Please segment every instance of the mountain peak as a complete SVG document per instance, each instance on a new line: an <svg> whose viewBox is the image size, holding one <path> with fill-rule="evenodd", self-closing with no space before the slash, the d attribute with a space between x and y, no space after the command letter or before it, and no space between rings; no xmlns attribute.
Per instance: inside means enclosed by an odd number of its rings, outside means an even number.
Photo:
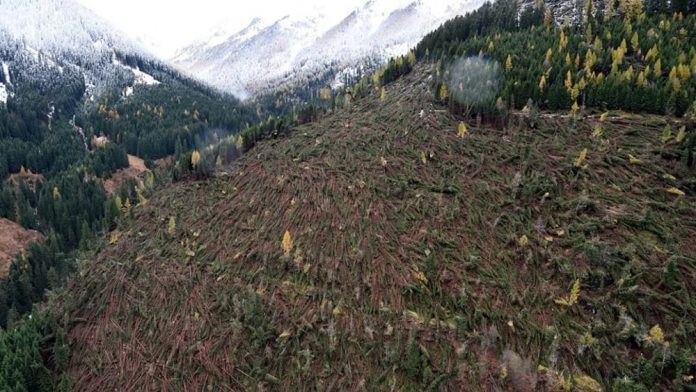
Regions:
<svg viewBox="0 0 696 392"><path fill-rule="evenodd" d="M394 56L404 54L418 42L426 33L446 20L475 8L483 0L435 0L426 2L422 0L370 0L337 19L315 11L288 15L271 22L256 17L243 30L230 34L214 33L207 40L200 41L180 50L172 61L179 69L243 98L285 83L329 70L339 73L344 70L358 68L385 61ZM226 31L224 25L220 31Z"/></svg>
<svg viewBox="0 0 696 392"><path fill-rule="evenodd" d="M0 18L0 30L6 31L9 35L42 52L77 54L86 58L94 57L94 48L116 47L122 52L145 55L146 53L138 44L126 38L124 34L91 11L72 0L2 0L0 4L0 14L12 16Z"/></svg>

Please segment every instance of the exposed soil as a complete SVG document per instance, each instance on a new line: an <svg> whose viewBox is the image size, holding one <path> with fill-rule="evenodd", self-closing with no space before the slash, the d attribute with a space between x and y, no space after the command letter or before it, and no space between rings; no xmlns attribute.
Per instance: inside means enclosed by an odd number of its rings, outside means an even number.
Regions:
<svg viewBox="0 0 696 392"><path fill-rule="evenodd" d="M12 262L18 254L22 253L27 248L30 243L35 242L42 241L43 237L39 232L31 230L27 230L15 222L0 217L0 278L6 277L8 273Z"/></svg>
<svg viewBox="0 0 696 392"><path fill-rule="evenodd" d="M125 181L131 178L138 178L143 174L149 171L145 165L143 160L133 155L128 155L129 167L124 169L119 170L112 174L111 178L105 181L104 182L104 187L108 194L112 194L118 190Z"/></svg>
<svg viewBox="0 0 696 392"><path fill-rule="evenodd" d="M45 178L42 174L27 173L23 174L13 174L6 180L8 185L14 187L19 187L19 183L24 183L31 188L29 189L35 190L38 183L45 183Z"/></svg>

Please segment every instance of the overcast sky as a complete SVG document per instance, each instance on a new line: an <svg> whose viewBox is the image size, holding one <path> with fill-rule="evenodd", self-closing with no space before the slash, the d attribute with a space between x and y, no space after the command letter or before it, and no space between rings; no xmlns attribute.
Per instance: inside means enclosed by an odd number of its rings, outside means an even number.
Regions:
<svg viewBox="0 0 696 392"><path fill-rule="evenodd" d="M352 9L365 2L365 0L197 0L76 0L113 24L159 56L171 57L175 50L204 37L216 30L219 26L224 25L228 31L241 30L255 17L262 16L270 18L277 18L294 13L306 14L312 12L334 15L346 15Z"/></svg>

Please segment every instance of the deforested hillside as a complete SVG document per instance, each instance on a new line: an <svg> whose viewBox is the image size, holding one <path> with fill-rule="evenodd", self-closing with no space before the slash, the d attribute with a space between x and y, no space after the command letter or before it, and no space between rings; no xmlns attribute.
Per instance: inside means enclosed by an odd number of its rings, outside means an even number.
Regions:
<svg viewBox="0 0 696 392"><path fill-rule="evenodd" d="M77 268L75 261L78 250L92 247L91 243L114 227L114 217L131 204L130 199L117 206L117 201L131 197L135 200L143 199L156 182L151 172L183 153L219 136L234 134L257 118L256 109L244 106L237 99L184 76L139 48L105 21L72 0L0 0L0 182L0 303L0 391L44 391L69 390L69 382L60 375L63 353L55 319L32 312L34 307L45 300L49 291L60 289Z"/></svg>
<svg viewBox="0 0 696 392"><path fill-rule="evenodd" d="M477 124L452 114L432 94L436 66L421 63L409 74L323 118L258 143L236 163L206 180L186 180L161 191L141 206L133 207L84 265L68 291L55 301L71 350L67 366L75 390L517 390L670 390L692 386L696 272L695 175L682 161L683 138L663 138L665 128L680 129L682 119L616 112L571 116L561 113L512 113L506 122Z"/></svg>

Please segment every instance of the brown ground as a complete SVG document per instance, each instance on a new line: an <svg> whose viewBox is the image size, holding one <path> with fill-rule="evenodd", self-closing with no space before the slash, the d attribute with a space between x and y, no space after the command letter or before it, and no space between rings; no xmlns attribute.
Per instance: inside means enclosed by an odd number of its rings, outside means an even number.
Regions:
<svg viewBox="0 0 696 392"><path fill-rule="evenodd" d="M14 174L10 175L7 181L7 184L13 187L18 187L21 181L28 185L30 189L35 190L38 183L45 183L45 179L44 176L40 174L27 173L25 174Z"/></svg>
<svg viewBox="0 0 696 392"><path fill-rule="evenodd" d="M7 276L12 261L16 255L24 251L31 242L41 241L43 237L39 232L25 229L15 222L0 217L0 278Z"/></svg>
<svg viewBox="0 0 696 392"><path fill-rule="evenodd" d="M111 178L105 181L104 185L105 189L109 194L113 194L121 185L124 182L128 179L138 177L149 170L146 167L143 160L133 155L128 155L128 158L130 166L126 169L122 169L114 173Z"/></svg>
<svg viewBox="0 0 696 392"><path fill-rule="evenodd" d="M695 327L696 268L694 175L680 160L682 148L677 142L662 143L661 134L668 118L609 118L601 125L594 119L543 118L535 129L516 119L500 126L470 126L466 137L457 136L460 120L434 101L429 82L433 69L419 69L387 86L384 99L378 92L352 102L350 107L292 130L287 136L261 141L227 172L205 181L180 181L156 193L108 236L110 244L85 258L82 269L56 307L68 326L70 358L67 370L75 390L84 391L314 391L433 391L557 391L572 381L576 391L610 390L614 380L654 371L654 390L681 390L682 374L696 374L692 351ZM582 168L575 164L582 149L588 149ZM646 334L657 325L663 340ZM580 287L575 300L568 300L576 282ZM596 124L603 128L601 137L591 137ZM631 164L629 154L642 161ZM682 195L668 192L674 186Z"/></svg>
<svg viewBox="0 0 696 392"><path fill-rule="evenodd" d="M154 161L157 166L157 167L161 167L169 165L173 163L174 161L173 156L167 156L167 157L159 159L158 159Z"/></svg>

